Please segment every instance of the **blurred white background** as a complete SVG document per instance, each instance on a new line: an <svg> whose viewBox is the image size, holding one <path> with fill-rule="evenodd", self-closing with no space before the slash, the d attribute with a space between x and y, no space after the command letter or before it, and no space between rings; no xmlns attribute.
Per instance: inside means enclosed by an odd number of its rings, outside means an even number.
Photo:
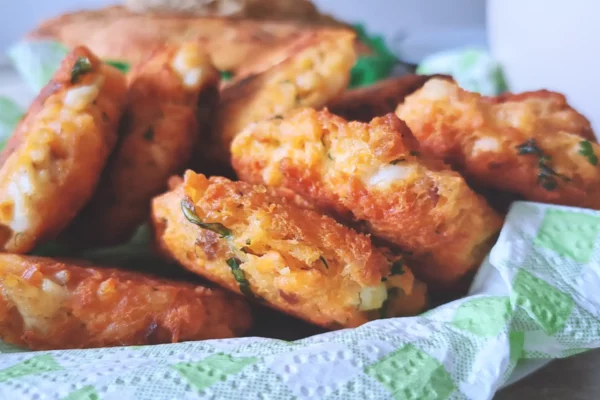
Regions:
<svg viewBox="0 0 600 400"><path fill-rule="evenodd" d="M43 20L60 14L67 11L95 7L99 7L116 3L120 1L110 0L0 0L0 44L1 60L6 60L5 56L6 48L32 29Z"/></svg>
<svg viewBox="0 0 600 400"><path fill-rule="evenodd" d="M548 88L562 92L593 121L596 129L600 131L600 108L596 99L600 87L594 72L600 69L600 59L597 55L595 42L600 32L600 1L594 0L488 0L487 26L492 54L505 65L510 88L516 91ZM486 46L486 0L313 0L321 9L348 21L364 23L371 33L381 33L400 57L415 64L424 56L433 52L469 44ZM43 20L66 11L115 4L117 0L0 0L0 64L6 62L5 49Z"/></svg>
<svg viewBox="0 0 600 400"><path fill-rule="evenodd" d="M477 35L477 40L484 41L483 29L485 22L485 0L314 0L319 8L349 21L366 23L371 31L383 34L390 40L400 33L407 35L406 39L402 45L412 48L411 53L423 52L422 48L428 48L445 42L450 44L454 42L464 40L463 37ZM3 56L7 47L33 28L41 21L66 11L103 6L121 2L116 0L0 0L1 11L0 36L0 50Z"/></svg>
<svg viewBox="0 0 600 400"><path fill-rule="evenodd" d="M519 92L543 88L564 93L572 105L590 119L597 133L600 133L600 80L595 76L600 69L600 61L598 41L600 34L600 2L596 0L488 0L488 24L489 42L492 53L502 64L511 90Z"/></svg>

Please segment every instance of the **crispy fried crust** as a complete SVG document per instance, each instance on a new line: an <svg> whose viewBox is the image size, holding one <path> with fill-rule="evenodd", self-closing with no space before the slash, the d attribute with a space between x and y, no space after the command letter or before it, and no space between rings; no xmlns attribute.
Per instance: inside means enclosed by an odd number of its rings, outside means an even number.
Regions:
<svg viewBox="0 0 600 400"><path fill-rule="evenodd" d="M353 327L380 316L383 307L389 316L400 315L402 311L416 312L423 308L425 301L425 288L415 281L410 270L404 267L401 274L391 275L391 261L372 245L368 237L359 234L327 217L297 206L262 186L255 186L242 182L234 182L218 177L208 178L188 171L183 181L174 190L154 199L152 214L159 249L167 256L177 261L191 271L201 275L231 290L260 298L273 307L319 325L330 328ZM182 212L182 207L188 208L202 222L221 225L220 233L197 226ZM231 263L238 259L243 279L235 279ZM388 289L390 293L391 306L387 307L384 302ZM407 305L403 298L409 299L412 303Z"/></svg>
<svg viewBox="0 0 600 400"><path fill-rule="evenodd" d="M77 218L67 234L72 242L84 247L120 244L130 239L138 226L149 217L151 198L166 190L169 177L181 173L188 167L201 135L206 139L218 98L219 74L196 43L191 43L180 46L167 46L157 51L143 63L135 68L129 78L128 104L121 125L121 139L105 170L93 200Z"/></svg>
<svg viewBox="0 0 600 400"><path fill-rule="evenodd" d="M136 14L119 5L97 10L88 10L65 14L45 22L27 36L31 39L54 39L69 47L83 45L87 46L103 59L118 60L136 64L143 60L147 54L163 43L180 44L190 41L201 43L218 70L233 72L249 59L263 49L297 38L303 33L317 29L323 25L316 25L308 21L263 21L214 17L188 17L181 15L154 13Z"/></svg>
<svg viewBox="0 0 600 400"><path fill-rule="evenodd" d="M300 34L298 38L282 42L273 46L266 47L255 53L238 68L233 79L228 81L223 81L223 88L230 86L247 78L264 72L285 61L303 49L310 41L317 42L321 40L317 32L305 32ZM355 50L358 55L366 53L370 54L371 50L365 50L365 45L355 36ZM340 34L354 34L350 28L345 28L335 29L329 28L330 35L336 32Z"/></svg>
<svg viewBox="0 0 600 400"><path fill-rule="evenodd" d="M373 118L382 116L394 112L398 104L403 101L405 97L421 87L432 76L422 75L408 75L404 76L387 79L366 87L362 87L346 91L342 95L327 106L332 113L340 116L350 121L370 122Z"/></svg>
<svg viewBox="0 0 600 400"><path fill-rule="evenodd" d="M506 115L510 114L519 115L523 118L519 124L519 128L527 132L541 131L545 129L551 131L563 131L579 135L588 140L597 141L595 134L588 119L570 106L567 101L564 95L546 90L538 90L540 91L517 93L519 94L507 93L494 97L485 97L485 100L502 108ZM532 119L527 120L528 117Z"/></svg>
<svg viewBox="0 0 600 400"><path fill-rule="evenodd" d="M600 209L600 169L597 159L600 155L600 147L594 142L587 139L592 137L585 119L565 104L563 96L547 92L541 92L490 99L463 90L453 83L431 79L419 90L407 98L397 109L397 115L407 123L419 140L424 151L446 160L478 186L511 192L530 200L559 204Z"/></svg>
<svg viewBox="0 0 600 400"><path fill-rule="evenodd" d="M107 159L117 140L117 124L122 111L126 93L125 79L118 70L102 64L87 48L79 47L68 54L50 83L41 92L31 106L0 156L0 249L10 252L23 253L30 251L39 242L56 236L73 218L91 197Z"/></svg>
<svg viewBox="0 0 600 400"><path fill-rule="evenodd" d="M242 298L224 291L178 282L173 282L136 273L106 268L96 268L85 262L69 261L62 262L47 258L31 257L7 254L0 254L0 334L2 341L36 350L154 344L239 336L249 329L251 322L250 310Z"/></svg>
<svg viewBox="0 0 600 400"><path fill-rule="evenodd" d="M350 32L337 30L313 32L304 36L288 49L288 56L274 67L260 74L251 76L224 89L221 96L221 102L216 119L214 133L214 146L210 150L208 156L217 157L216 162L229 163L229 147L234 137L248 125L268 118L277 117L289 110L300 107L322 107L341 93L347 85L352 67L355 61L355 53L353 43L355 35Z"/></svg>
<svg viewBox="0 0 600 400"><path fill-rule="evenodd" d="M428 282L450 287L481 262L501 224L501 220L482 198L472 192L461 176L440 162L418 155L418 144L408 128L392 114L374 119L371 123L349 122L328 112L305 109L289 113L284 119L265 121L248 128L236 138L232 145L232 157L233 165L240 178L249 182L286 187L315 202L321 209L365 224L373 234L413 253L415 273Z"/></svg>

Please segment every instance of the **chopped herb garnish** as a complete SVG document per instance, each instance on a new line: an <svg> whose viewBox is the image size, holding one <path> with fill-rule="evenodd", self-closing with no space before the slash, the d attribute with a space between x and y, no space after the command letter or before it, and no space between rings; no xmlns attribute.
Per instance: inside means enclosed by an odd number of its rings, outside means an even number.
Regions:
<svg viewBox="0 0 600 400"><path fill-rule="evenodd" d="M186 198L181 203L182 210L184 215L188 221L204 229L209 230L220 235L223 238L228 238L232 236L232 232L227 228L223 225L219 223L206 223L201 220L196 213L193 205L190 200Z"/></svg>
<svg viewBox="0 0 600 400"><path fill-rule="evenodd" d="M544 157L545 155L544 153L538 146L535 139L530 139L517 146L516 147L519 155L535 155L539 157Z"/></svg>
<svg viewBox="0 0 600 400"><path fill-rule="evenodd" d="M130 69L130 65L124 62L111 60L106 60L105 63L114 67L123 73L127 73Z"/></svg>
<svg viewBox="0 0 600 400"><path fill-rule="evenodd" d="M411 153L408 153L412 156L419 156L420 154L420 152L418 151L413 151L415 150L409 152Z"/></svg>
<svg viewBox="0 0 600 400"><path fill-rule="evenodd" d="M391 275L400 275L404 274L405 270L404 272L403 260L401 259L394 261L391 267L390 274Z"/></svg>
<svg viewBox="0 0 600 400"><path fill-rule="evenodd" d="M556 180L556 176L566 181L570 181L569 178L554 171L551 167L546 164L549 158L545 156L541 158L538 164L540 171L538 175L538 183L545 189L549 191L553 191L557 188L558 184Z"/></svg>
<svg viewBox="0 0 600 400"><path fill-rule="evenodd" d="M328 148L325 142L325 137L323 136L322 135L320 140L325 150ZM333 158L329 152L327 152L327 155L328 159L333 160Z"/></svg>
<svg viewBox="0 0 600 400"><path fill-rule="evenodd" d="M71 73L71 83L76 83L80 76L89 72L92 70L92 65L90 61L87 57L78 57L72 68Z"/></svg>
<svg viewBox="0 0 600 400"><path fill-rule="evenodd" d="M251 298L255 297L254 293L251 290L249 282L246 278L244 271L240 267L241 262L238 258L232 257L226 261L227 265L231 268L232 273L236 281L238 282L240 290L244 295Z"/></svg>
<svg viewBox="0 0 600 400"><path fill-rule="evenodd" d="M143 138L148 141L152 141L154 137L154 129L151 127L144 133Z"/></svg>
<svg viewBox="0 0 600 400"><path fill-rule="evenodd" d="M221 79L225 81L230 80L232 79L234 75L232 72L228 71L220 71L220 73Z"/></svg>
<svg viewBox="0 0 600 400"><path fill-rule="evenodd" d="M395 165L401 162L406 161L406 159L404 158L399 158L397 159L396 159L390 162L391 165Z"/></svg>
<svg viewBox="0 0 600 400"><path fill-rule="evenodd" d="M580 149L578 153L579 154L587 158L588 162L595 167L598 163L598 158L594 152L592 145L590 141L584 140L579 143L580 145Z"/></svg>
<svg viewBox="0 0 600 400"><path fill-rule="evenodd" d="M551 156L545 154L542 149L539 148L535 139L529 139L520 145L516 146L517 151L519 155L533 155L539 158L538 161L539 173L537 178L538 184L548 191L554 191L558 186L557 177L567 182L571 180L567 176L557 173L550 165L552 160Z"/></svg>
<svg viewBox="0 0 600 400"><path fill-rule="evenodd" d="M325 266L327 270L328 269L329 269L328 263L327 263L326 259L322 256L319 257L319 258Z"/></svg>
<svg viewBox="0 0 600 400"><path fill-rule="evenodd" d="M245 243L246 243L246 245L250 246L251 244L251 239L247 239Z"/></svg>
<svg viewBox="0 0 600 400"><path fill-rule="evenodd" d="M387 282L388 279L386 277L382 277L381 282Z"/></svg>

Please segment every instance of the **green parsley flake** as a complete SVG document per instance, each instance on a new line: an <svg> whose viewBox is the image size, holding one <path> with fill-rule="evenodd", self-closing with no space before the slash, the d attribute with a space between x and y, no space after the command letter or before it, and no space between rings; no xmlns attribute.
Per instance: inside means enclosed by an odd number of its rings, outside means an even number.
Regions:
<svg viewBox="0 0 600 400"><path fill-rule="evenodd" d="M228 71L220 71L220 75L222 80L227 81L232 79L234 75L232 72Z"/></svg>
<svg viewBox="0 0 600 400"><path fill-rule="evenodd" d="M327 263L326 259L322 256L319 257L319 258L325 266L327 270L328 269L329 269L328 263Z"/></svg>
<svg viewBox="0 0 600 400"><path fill-rule="evenodd" d="M552 160L551 156L545 154L542 149L539 148L535 139L530 139L519 145L516 147L518 155L533 155L539 158L538 161L539 173L537 178L538 184L548 191L553 191L557 189L558 183L556 178L560 178L567 183L571 179L564 175L557 173L550 165Z"/></svg>
<svg viewBox="0 0 600 400"><path fill-rule="evenodd" d="M578 143L580 144L580 148L578 152L578 154L582 155L582 156L586 157L589 163L594 166L597 166L598 162L598 158L594 152L593 147L590 141L585 140Z"/></svg>
<svg viewBox="0 0 600 400"><path fill-rule="evenodd" d="M130 65L127 63L119 61L110 60L106 60L105 63L112 66L117 69L123 73L127 73L130 69Z"/></svg>
<svg viewBox="0 0 600 400"><path fill-rule="evenodd" d="M535 139L530 139L517 146L516 147L517 150L519 155L535 155L539 157L543 157L545 156L542 150L539 148Z"/></svg>
<svg viewBox="0 0 600 400"><path fill-rule="evenodd" d="M188 221L202 228L213 232L219 234L223 238L229 238L232 236L232 232L227 228L223 225L219 223L206 223L201 220L196 213L194 206L189 198L185 198L181 203L182 210L184 215Z"/></svg>
<svg viewBox="0 0 600 400"><path fill-rule="evenodd" d="M226 261L227 265L231 268L232 273L236 281L239 285L240 291L246 296L250 298L254 298L255 296L250 287L249 281L246 279L244 271L240 267L241 262L238 258L232 257Z"/></svg>
<svg viewBox="0 0 600 400"><path fill-rule="evenodd" d="M71 73L71 82L72 84L76 83L80 76L84 75L92 70L92 65L90 61L87 57L82 57L80 56L73 65Z"/></svg>

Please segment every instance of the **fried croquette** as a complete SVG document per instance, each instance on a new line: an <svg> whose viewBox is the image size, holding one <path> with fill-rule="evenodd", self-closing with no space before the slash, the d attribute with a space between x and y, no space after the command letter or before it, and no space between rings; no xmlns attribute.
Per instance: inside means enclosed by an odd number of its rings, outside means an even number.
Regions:
<svg viewBox="0 0 600 400"><path fill-rule="evenodd" d="M420 142L423 151L445 160L476 185L513 193L533 201L600 209L600 169L598 165L599 147L590 137L591 133L582 117L563 102L564 97L556 94L529 94L494 100L463 90L451 82L433 79L429 81L419 90L406 98L405 102L398 107L397 115L406 122ZM545 104L540 98L549 98Z"/></svg>
<svg viewBox="0 0 600 400"><path fill-rule="evenodd" d="M56 236L66 227L91 197L110 153L117 140L117 125L123 109L126 95L126 84L124 76L117 70L104 64L86 48L79 47L67 55L54 77L36 98L0 156L0 249L7 252L25 253L33 249L36 244Z"/></svg>
<svg viewBox="0 0 600 400"><path fill-rule="evenodd" d="M394 112L398 104L403 101L405 97L421 87L432 76L422 75L405 75L384 80L369 86L352 89L345 92L338 98L326 106L329 111L350 121L370 122L373 118L382 116Z"/></svg>
<svg viewBox="0 0 600 400"><path fill-rule="evenodd" d="M588 140L597 141L595 134L588 119L570 106L567 101L564 95L546 90L538 90L540 91L517 93L506 93L493 97L485 97L485 100L497 105L501 105L505 115L513 115L520 119L518 123L519 129L530 133L543 130L556 131L563 131L579 135Z"/></svg>
<svg viewBox="0 0 600 400"><path fill-rule="evenodd" d="M328 112L304 109L291 112L282 119L265 121L249 127L235 139L232 145L232 163L240 179L254 183L263 183L269 186L289 188L316 204L323 211L364 226L370 233L405 250L415 262L414 273L429 283L442 287L454 287L460 279L476 268L492 245L492 241L501 226L501 219L487 204L484 199L472 192L461 176L439 161L420 155L417 141L403 122L392 114L375 119L369 123L349 122Z"/></svg>
<svg viewBox="0 0 600 400"><path fill-rule="evenodd" d="M88 47L103 59L119 61L134 64L141 62L154 48L163 44L179 45L191 41L195 41L204 47L217 69L234 73L242 65L263 49L293 40L305 33L323 28L340 26L339 22L329 19L322 18L316 21L266 21L238 18L206 17L196 17L170 13L135 13L122 6L111 6L102 9L76 11L47 20L28 35L28 39L40 40L55 40L70 48L83 45Z"/></svg>
<svg viewBox="0 0 600 400"><path fill-rule="evenodd" d="M150 200L167 189L168 178L175 174L181 174L189 165L201 135L207 136L218 98L219 73L213 66L198 44L189 43L181 46L166 46L156 52L133 70L129 78L128 102L121 124L121 139L109 161L93 199L76 219L68 232L69 240L83 247L96 247L120 244L129 240L138 226L148 218L150 211Z"/></svg>
<svg viewBox="0 0 600 400"><path fill-rule="evenodd" d="M287 58L272 68L260 74L251 76L223 89L213 132L214 144L206 156L216 158L216 162L229 164L230 154L229 147L234 137L248 125L269 118L278 118L288 110L301 107L322 107L343 92L348 83L351 69L355 61L354 40L355 36L351 31L315 31L302 37L290 48Z"/></svg>
<svg viewBox="0 0 600 400"><path fill-rule="evenodd" d="M241 297L221 290L161 279L141 274L114 269L94 267L83 261L59 261L49 258L33 257L10 254L0 254L0 337L4 342L37 350L155 344L207 339L236 337L244 333L251 325L250 308Z"/></svg>
<svg viewBox="0 0 600 400"><path fill-rule="evenodd" d="M271 189L242 182L233 182L221 177L210 178L188 171L183 180L174 190L154 199L152 214L158 247L163 254L177 261L189 270L232 290L265 303L270 306L326 328L354 327L381 316L398 316L405 312L414 313L422 309L425 303L425 286L414 279L412 273L399 259L388 257L372 245L370 239L314 211L299 207L277 195Z"/></svg>

